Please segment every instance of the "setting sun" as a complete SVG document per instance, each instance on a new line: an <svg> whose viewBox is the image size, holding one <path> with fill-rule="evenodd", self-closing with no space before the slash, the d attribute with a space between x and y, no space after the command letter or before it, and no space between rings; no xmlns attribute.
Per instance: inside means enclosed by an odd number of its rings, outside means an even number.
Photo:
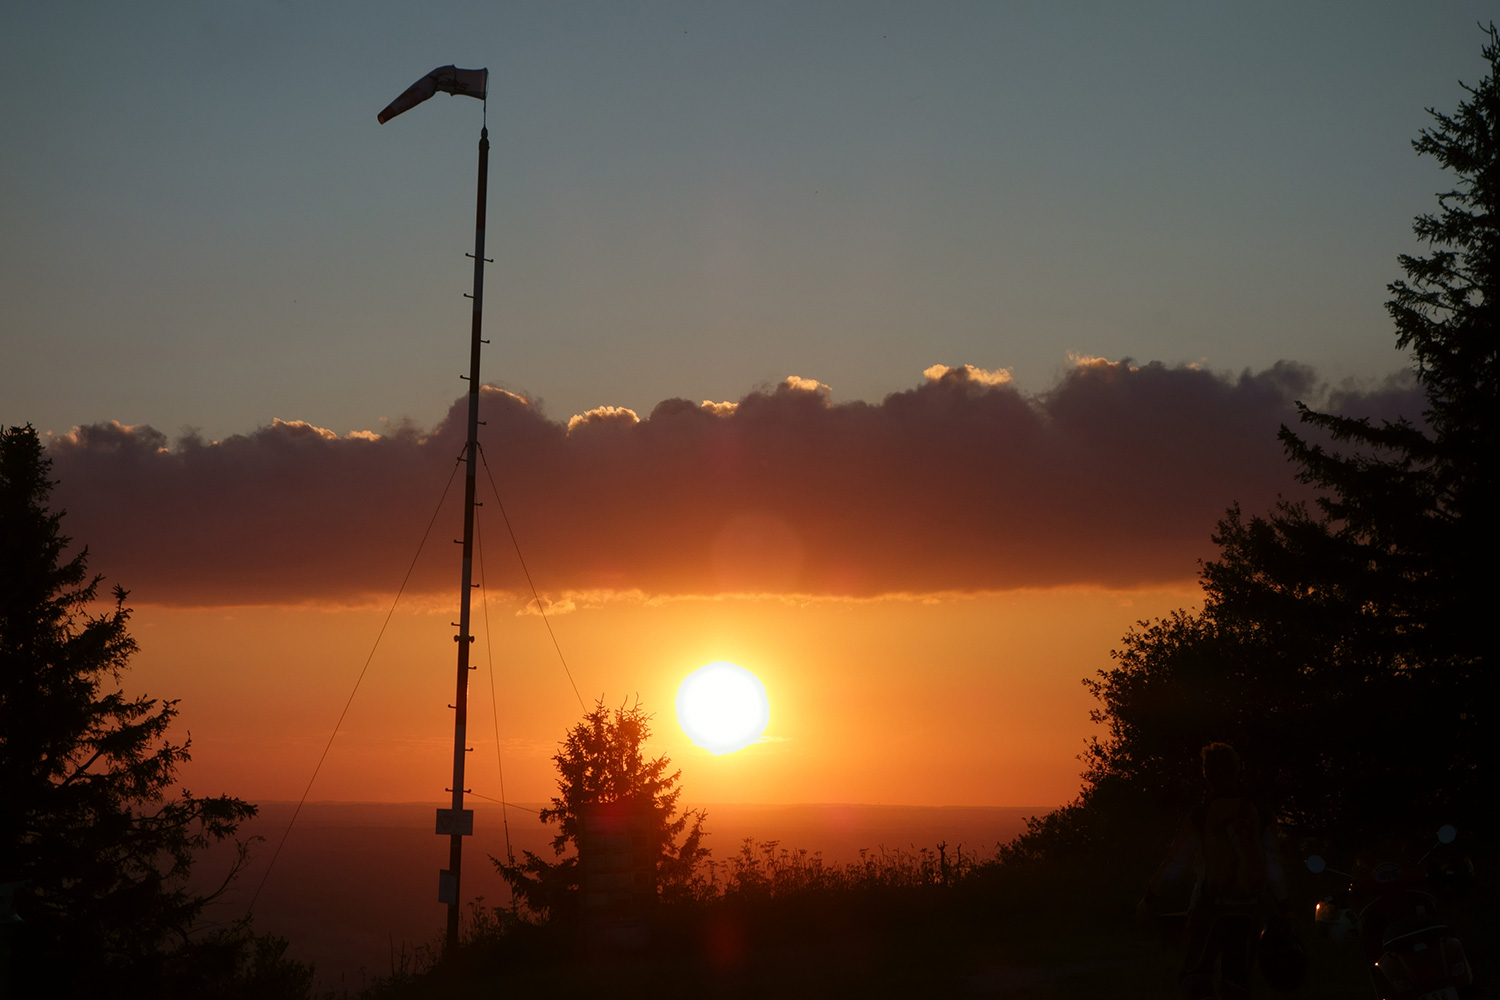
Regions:
<svg viewBox="0 0 1500 1000"><path fill-rule="evenodd" d="M716 661L693 671L680 685L676 699L676 709L679 725L694 744L716 755L734 752L758 740L769 722L769 701L763 684L753 673L729 661Z"/></svg>

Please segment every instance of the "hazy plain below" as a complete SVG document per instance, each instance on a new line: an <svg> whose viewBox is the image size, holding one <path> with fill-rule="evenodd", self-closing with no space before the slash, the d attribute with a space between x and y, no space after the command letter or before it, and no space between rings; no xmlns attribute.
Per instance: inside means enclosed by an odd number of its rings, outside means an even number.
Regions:
<svg viewBox="0 0 1500 1000"><path fill-rule="evenodd" d="M437 900L438 871L448 864L448 838L435 835L434 803L309 803L303 806L273 866L271 860L294 812L295 803L260 803L260 815L242 828L242 835L265 838L253 844L249 866L208 914L211 920L228 921L242 915L259 889L253 909L256 929L288 938L291 956L314 963L320 986L356 990L421 947L436 945L444 927L445 909ZM832 804L748 805L706 803L708 844L719 862L737 853L746 837L820 855L826 863L857 861L860 851L911 851L945 842L949 850L986 857L1023 830L1026 817L1045 813L1049 807L916 807ZM475 836L465 841L463 892L466 901L482 896L485 907L507 903L510 895L489 857L505 857L507 820L512 851L531 850L549 858L553 828L538 823L535 803L501 810L500 806L476 804ZM205 858L194 878L202 886L221 880L231 854L219 851Z"/></svg>

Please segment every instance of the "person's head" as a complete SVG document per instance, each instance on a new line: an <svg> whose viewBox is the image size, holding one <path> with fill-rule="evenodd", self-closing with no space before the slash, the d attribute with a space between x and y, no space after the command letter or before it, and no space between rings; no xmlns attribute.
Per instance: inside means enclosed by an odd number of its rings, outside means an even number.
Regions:
<svg viewBox="0 0 1500 1000"><path fill-rule="evenodd" d="M1220 742L1214 742L1202 748L1201 755L1203 777L1214 794L1229 794L1238 790L1240 783L1240 758L1231 745Z"/></svg>

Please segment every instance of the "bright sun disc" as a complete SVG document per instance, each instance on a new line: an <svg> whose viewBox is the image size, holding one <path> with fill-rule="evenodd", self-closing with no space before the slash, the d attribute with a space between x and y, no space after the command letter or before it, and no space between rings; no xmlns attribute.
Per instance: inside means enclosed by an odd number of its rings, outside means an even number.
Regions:
<svg viewBox="0 0 1500 1000"><path fill-rule="evenodd" d="M676 711L680 726L693 743L717 755L736 751L758 740L769 723L769 703L765 688L757 677L749 671L728 661L719 661L705 665L692 673L680 685L676 699Z"/></svg>

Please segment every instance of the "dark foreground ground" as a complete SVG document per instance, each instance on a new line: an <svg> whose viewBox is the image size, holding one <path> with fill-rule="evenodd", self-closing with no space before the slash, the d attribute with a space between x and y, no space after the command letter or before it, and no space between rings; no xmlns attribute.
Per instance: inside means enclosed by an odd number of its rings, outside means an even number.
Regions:
<svg viewBox="0 0 1500 1000"><path fill-rule="evenodd" d="M448 864L448 840L433 834L433 804L308 803L302 810L269 877L266 869L292 818L293 803L266 803L241 834L265 839L253 845L249 866L208 917L226 921L241 916L260 887L254 911L256 930L286 938L291 958L314 964L318 989L354 994L437 940L447 911L437 900L437 871ZM970 857L988 856L1025 829L1025 817L1045 813L1047 807L905 807L833 804L770 806L707 804L710 848L721 861L734 855L745 837L813 852L832 865L857 861L861 851L912 850L942 842ZM487 858L505 853L504 825L499 809L480 803L476 809L476 836L465 845L465 898L482 897L489 906L508 902L509 891ZM514 851L531 850L550 858L553 828L539 824L533 811L511 810L508 825ZM202 890L217 887L234 852L227 847L198 866Z"/></svg>
<svg viewBox="0 0 1500 1000"><path fill-rule="evenodd" d="M742 815L725 806L710 807L721 881L740 836L770 833L778 842L817 850L845 877L839 885L797 889L807 869L778 849L757 854L769 890L690 906L661 908L615 933L516 924L486 908L507 897L490 866L477 867L473 888L488 898L465 922L467 942L452 961L433 967L443 908L434 901L434 872L445 860L446 843L431 833L429 806L309 806L256 906L256 929L287 937L294 957L317 964L317 990L374 1000L463 996L714 998L835 997L1176 998L1180 960L1170 919L1142 927L1131 918L1143 884L1159 857L1164 836L1143 835L1141 846L1104 858L1084 849L1067 861L1032 870L978 864L1023 827L1024 811L883 810L875 807L764 807ZM1360 951L1321 939L1311 921L1312 904L1329 886L1294 868L1297 929L1311 952L1312 972L1297 997L1370 1000ZM1495 919L1496 863L1476 856L1480 878L1469 898L1444 910L1482 974L1494 978L1500 927ZM912 845L947 842L948 860L969 859L970 868L945 875ZM530 817L511 827L518 846L542 851L548 831ZM277 834L290 814L273 806L263 818L262 835ZM475 857L504 847L475 841ZM501 828L497 817L480 817L488 834ZM244 891L258 885L262 871L254 866ZM867 865L845 869L868 846ZM265 843L257 857L262 866L270 856Z"/></svg>
<svg viewBox="0 0 1500 1000"><path fill-rule="evenodd" d="M400 976L366 995L394 1000L456 995L673 998L864 997L1120 998L1177 998L1177 973L1181 959L1171 937L1171 920L1145 927L1132 923L1124 912L1084 912L1082 902L1060 898L1026 912L986 912L981 900L936 892L921 900L903 892L884 898L876 892L838 900L773 900L761 905L717 905L659 920L651 929L634 928L641 939L634 948L597 940L590 946L540 928L523 927L471 943L456 960L420 976ZM1357 949L1322 940L1308 918L1297 926L1311 953L1311 974L1297 995L1335 1000L1372 997ZM1467 941L1476 963L1487 946ZM1276 996L1261 982L1258 996Z"/></svg>

